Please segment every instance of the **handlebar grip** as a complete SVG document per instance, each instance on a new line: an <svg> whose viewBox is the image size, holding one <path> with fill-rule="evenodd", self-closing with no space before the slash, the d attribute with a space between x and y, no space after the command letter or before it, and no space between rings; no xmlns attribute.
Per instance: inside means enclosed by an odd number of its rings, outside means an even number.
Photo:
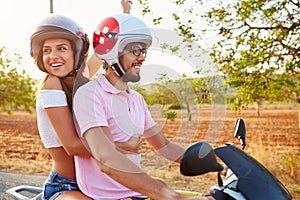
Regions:
<svg viewBox="0 0 300 200"><path fill-rule="evenodd" d="M223 191L218 190L214 190L214 193L208 195L206 196L211 196L215 198L217 200L236 200L225 193L221 192Z"/></svg>

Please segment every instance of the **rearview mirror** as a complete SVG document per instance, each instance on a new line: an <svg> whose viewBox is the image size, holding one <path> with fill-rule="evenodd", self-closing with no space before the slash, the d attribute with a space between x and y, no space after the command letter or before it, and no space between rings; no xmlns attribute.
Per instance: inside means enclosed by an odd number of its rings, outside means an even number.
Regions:
<svg viewBox="0 0 300 200"><path fill-rule="evenodd" d="M246 135L246 130L245 125L243 119L239 118L238 118L236 122L236 124L234 130L234 137L238 138L239 139L242 146L242 149L244 149L246 145L245 137Z"/></svg>
<svg viewBox="0 0 300 200"><path fill-rule="evenodd" d="M210 172L220 171L224 169L223 168L220 164L217 163L216 156L213 149L208 143L204 142L199 142L195 144L194 144L187 149L184 154L181 160L180 167L180 173L186 176L194 176L204 174Z"/></svg>

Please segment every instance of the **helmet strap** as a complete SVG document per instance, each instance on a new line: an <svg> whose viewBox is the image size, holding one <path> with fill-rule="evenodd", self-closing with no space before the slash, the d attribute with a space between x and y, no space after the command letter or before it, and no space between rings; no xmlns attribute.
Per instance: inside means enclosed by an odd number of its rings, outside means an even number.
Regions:
<svg viewBox="0 0 300 200"><path fill-rule="evenodd" d="M124 72L123 68L122 70L118 63L115 63L111 65L111 66L114 72L115 71L121 78L123 76L125 72Z"/></svg>
<svg viewBox="0 0 300 200"><path fill-rule="evenodd" d="M64 79L68 77L71 77L76 76L77 72L74 68L71 72L69 72L66 76L59 78L63 80Z"/></svg>
<svg viewBox="0 0 300 200"><path fill-rule="evenodd" d="M65 80L66 76L60 79L60 81L64 92L65 92L67 99L67 103L70 110L71 112L72 110L72 89L68 87L66 83L65 84Z"/></svg>

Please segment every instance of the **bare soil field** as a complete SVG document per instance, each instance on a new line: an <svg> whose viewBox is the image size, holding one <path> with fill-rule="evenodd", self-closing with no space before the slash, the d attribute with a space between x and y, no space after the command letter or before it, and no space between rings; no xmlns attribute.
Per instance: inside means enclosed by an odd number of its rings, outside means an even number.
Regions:
<svg viewBox="0 0 300 200"><path fill-rule="evenodd" d="M238 146L240 142L232 136L236 120L240 117L244 119L247 131L246 140L247 144L246 151L260 162L286 186L291 193L294 199L300 199L300 139L298 115L298 106L290 106L266 106L261 111L261 115L258 117L254 108L250 108L239 114L233 112L228 109L215 109L210 106L201 106L192 116L192 121L188 121L186 115L185 111L173 111L178 113L178 117L173 121L167 121L163 118L159 108L154 106L150 110L155 120L168 138L186 147L198 141L207 141L214 147L221 146L228 141L233 143ZM26 172L40 174L47 174L51 168L51 160L41 142L39 136L36 123L36 115L22 112L14 112L13 116L5 113L0 113L0 169ZM210 186L217 183L217 174L211 173L196 177L183 177L179 172L178 164L170 163L156 155L148 144L144 143L142 166L151 175L162 178L173 188L207 192Z"/></svg>

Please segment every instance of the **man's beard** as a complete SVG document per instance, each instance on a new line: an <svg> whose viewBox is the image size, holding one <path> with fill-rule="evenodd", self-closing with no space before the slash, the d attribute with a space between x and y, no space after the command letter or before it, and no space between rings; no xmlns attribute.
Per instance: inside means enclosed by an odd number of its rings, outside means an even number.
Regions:
<svg viewBox="0 0 300 200"><path fill-rule="evenodd" d="M138 82L140 80L140 76L139 73L134 72L130 71L126 72L121 78L122 78L122 81L127 82Z"/></svg>

